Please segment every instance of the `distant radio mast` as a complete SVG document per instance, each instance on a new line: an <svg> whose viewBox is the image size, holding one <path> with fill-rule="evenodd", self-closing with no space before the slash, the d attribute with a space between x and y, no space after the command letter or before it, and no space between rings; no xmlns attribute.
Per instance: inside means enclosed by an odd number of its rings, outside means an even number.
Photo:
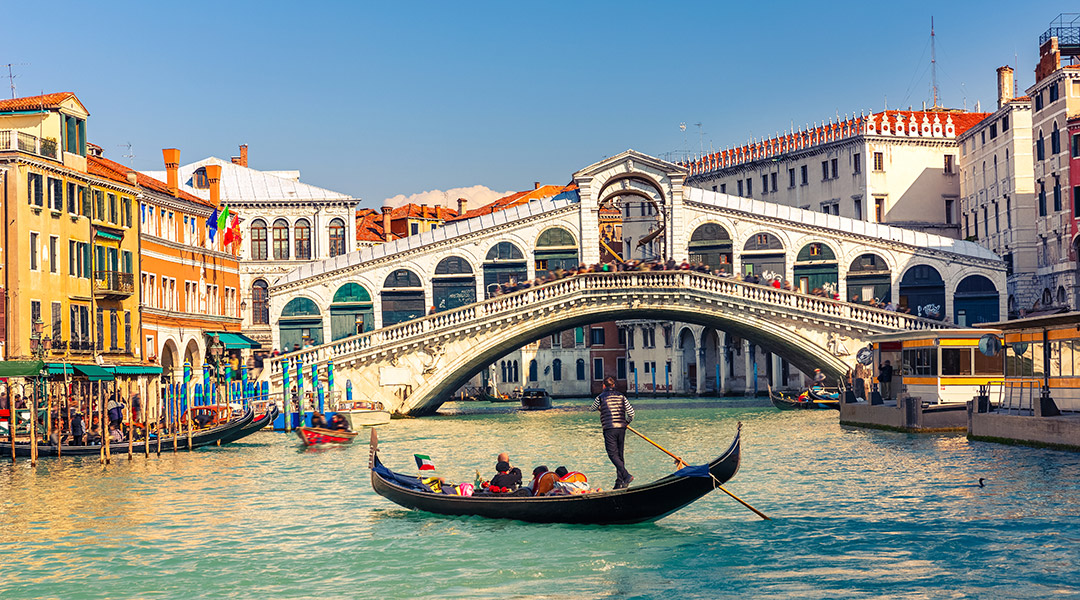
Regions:
<svg viewBox="0 0 1080 600"><path fill-rule="evenodd" d="M931 65L932 87L933 108L939 108L938 93L938 88L936 76L936 55L935 40L934 19L932 15L931 20Z"/></svg>
<svg viewBox="0 0 1080 600"><path fill-rule="evenodd" d="M8 63L4 65L0 65L7 67L12 99L16 98L16 86L14 81L17 76L13 74L13 66L25 66L29 63Z"/></svg>

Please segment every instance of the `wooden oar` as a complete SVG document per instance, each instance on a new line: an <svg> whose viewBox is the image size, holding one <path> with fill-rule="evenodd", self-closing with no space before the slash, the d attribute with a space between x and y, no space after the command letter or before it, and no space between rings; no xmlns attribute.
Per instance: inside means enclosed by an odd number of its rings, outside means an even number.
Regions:
<svg viewBox="0 0 1080 600"><path fill-rule="evenodd" d="M627 426L627 429L634 433L649 443L673 458L676 462L678 468L688 466L686 462L658 444L632 427ZM726 489L713 477L716 487L756 514L764 520L771 520L768 516L750 505Z"/></svg>

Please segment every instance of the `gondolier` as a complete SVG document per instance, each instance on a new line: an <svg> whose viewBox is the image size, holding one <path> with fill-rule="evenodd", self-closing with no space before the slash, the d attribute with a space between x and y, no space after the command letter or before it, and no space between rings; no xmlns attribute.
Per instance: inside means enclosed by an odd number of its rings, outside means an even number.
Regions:
<svg viewBox="0 0 1080 600"><path fill-rule="evenodd" d="M624 457L624 449L626 428L634 418L634 409L625 396L617 391L614 377L609 376L604 379L604 389L594 401L591 410L600 411L605 447L610 460L616 468L617 476L614 489L626 488L634 478L625 468Z"/></svg>

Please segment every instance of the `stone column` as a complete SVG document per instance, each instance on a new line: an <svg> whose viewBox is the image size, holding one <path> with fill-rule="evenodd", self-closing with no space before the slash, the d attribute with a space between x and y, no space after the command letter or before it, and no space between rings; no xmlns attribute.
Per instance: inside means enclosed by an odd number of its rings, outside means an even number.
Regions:
<svg viewBox="0 0 1080 600"><path fill-rule="evenodd" d="M727 385L727 373L729 369L727 359L727 334L722 332L717 332L717 342L718 346L717 353L717 360L720 366L720 379L718 383L718 389L721 394L726 391Z"/></svg>
<svg viewBox="0 0 1080 600"><path fill-rule="evenodd" d="M579 233L581 262L588 265L600 263L598 209L597 204L598 198L593 197L593 177L582 177L577 180L579 187L580 200L579 209L580 228Z"/></svg>
<svg viewBox="0 0 1080 600"><path fill-rule="evenodd" d="M774 389L779 389L787 383L783 381L782 363L783 358L774 353L771 355L772 361L772 367L773 375L771 384Z"/></svg>
<svg viewBox="0 0 1080 600"><path fill-rule="evenodd" d="M753 392L753 379L755 375L753 371L753 360L751 354L753 348L749 341L744 339L742 342L744 361L745 365L744 390L744 395L750 396Z"/></svg>
<svg viewBox="0 0 1080 600"><path fill-rule="evenodd" d="M685 229L686 217L683 202L683 196L685 176L680 172L666 173L671 183L671 188L666 192L670 194L667 209L669 213L667 234L665 235L667 247L666 251L668 256L679 262L688 260L688 235Z"/></svg>

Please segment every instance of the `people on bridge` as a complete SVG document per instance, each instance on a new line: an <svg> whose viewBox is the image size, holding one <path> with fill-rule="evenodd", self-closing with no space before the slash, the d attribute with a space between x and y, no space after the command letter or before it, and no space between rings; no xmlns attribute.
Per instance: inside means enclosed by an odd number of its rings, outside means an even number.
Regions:
<svg viewBox="0 0 1080 600"><path fill-rule="evenodd" d="M624 453L626 427L631 423L634 417L634 410L627 398L616 389L616 382L614 376L607 376L604 381L604 390L597 396L592 405L591 410L600 412L605 448L609 457L617 472L617 476L613 489L619 489L627 487L634 478L625 468Z"/></svg>

